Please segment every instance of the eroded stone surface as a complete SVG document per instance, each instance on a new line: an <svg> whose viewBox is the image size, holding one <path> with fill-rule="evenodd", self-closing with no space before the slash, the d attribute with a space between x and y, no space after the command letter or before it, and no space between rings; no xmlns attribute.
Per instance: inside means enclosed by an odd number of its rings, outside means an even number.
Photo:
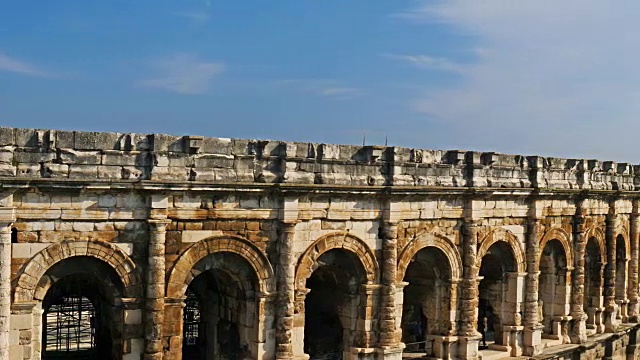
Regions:
<svg viewBox="0 0 640 360"><path fill-rule="evenodd" d="M91 272L106 284L98 289L110 298L102 304L110 311L102 314L113 337L109 350L116 359L181 359L189 345L184 338L184 305L189 291L197 293L208 318L207 352L224 353L232 338L236 355L249 359L291 359L304 357L305 351L320 355L328 349L305 343L305 330L326 318L332 336L325 340L347 359L401 359L403 348L413 349L415 342L428 341L431 357L477 359L485 322L496 341L490 348L508 356L533 355L545 357L550 345L584 344L573 350L582 359L637 357L638 335L638 236L640 195L636 191L636 166L591 160L575 160L471 152L279 142L142 134L93 133L0 128L0 359L38 359L43 353L42 333L46 327L47 297L65 277Z"/></svg>

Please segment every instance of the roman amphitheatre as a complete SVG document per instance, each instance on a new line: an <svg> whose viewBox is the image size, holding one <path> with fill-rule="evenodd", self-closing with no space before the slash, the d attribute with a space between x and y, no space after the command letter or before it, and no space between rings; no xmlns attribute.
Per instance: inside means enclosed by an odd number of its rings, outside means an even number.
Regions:
<svg viewBox="0 0 640 360"><path fill-rule="evenodd" d="M0 128L0 360L12 359L264 359L493 359L504 358L639 359L638 247L640 203L640 166L589 159L569 159L456 150L434 150L384 146L359 146L143 134Z"/></svg>

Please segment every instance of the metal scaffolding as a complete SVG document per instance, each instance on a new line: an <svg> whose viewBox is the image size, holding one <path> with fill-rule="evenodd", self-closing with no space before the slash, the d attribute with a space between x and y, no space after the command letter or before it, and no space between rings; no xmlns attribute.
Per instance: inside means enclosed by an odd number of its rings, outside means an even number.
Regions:
<svg viewBox="0 0 640 360"><path fill-rule="evenodd" d="M90 300L82 296L63 296L55 301L47 310L45 314L45 353L65 353L91 350L95 348L95 309Z"/></svg>
<svg viewBox="0 0 640 360"><path fill-rule="evenodd" d="M186 295L183 322L183 344L187 346L194 346L198 345L198 339L201 335L201 327L204 325L201 320L200 306L198 296L189 288Z"/></svg>

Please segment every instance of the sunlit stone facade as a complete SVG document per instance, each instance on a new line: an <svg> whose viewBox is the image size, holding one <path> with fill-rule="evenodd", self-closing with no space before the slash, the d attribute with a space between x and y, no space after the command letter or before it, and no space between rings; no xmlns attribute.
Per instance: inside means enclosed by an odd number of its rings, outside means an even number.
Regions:
<svg viewBox="0 0 640 360"><path fill-rule="evenodd" d="M638 359L638 230L640 169L630 164L488 153L206 138L202 137L13 129L3 128L0 132L0 359L39 359L84 350L117 359L396 359L421 351L424 356L443 359L488 359L519 356ZM73 300L86 305L81 312L55 310L75 306ZM67 330L64 345L54 334Z"/></svg>

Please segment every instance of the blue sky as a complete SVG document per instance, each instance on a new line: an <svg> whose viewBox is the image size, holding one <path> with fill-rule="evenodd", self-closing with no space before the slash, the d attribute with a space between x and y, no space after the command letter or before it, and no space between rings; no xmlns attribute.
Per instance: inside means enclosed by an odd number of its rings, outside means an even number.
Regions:
<svg viewBox="0 0 640 360"><path fill-rule="evenodd" d="M444 1L353 0L289 0L267 1L245 0L140 0L27 2L6 0L0 3L0 125L5 126L150 133L162 133L358 144L366 130L368 143L382 144L387 135L390 145L444 149L466 149L567 157L612 159L637 163L636 135L640 129L640 72L636 69L640 52L639 30L640 5L630 1L569 0L563 1L452 0Z"/></svg>

